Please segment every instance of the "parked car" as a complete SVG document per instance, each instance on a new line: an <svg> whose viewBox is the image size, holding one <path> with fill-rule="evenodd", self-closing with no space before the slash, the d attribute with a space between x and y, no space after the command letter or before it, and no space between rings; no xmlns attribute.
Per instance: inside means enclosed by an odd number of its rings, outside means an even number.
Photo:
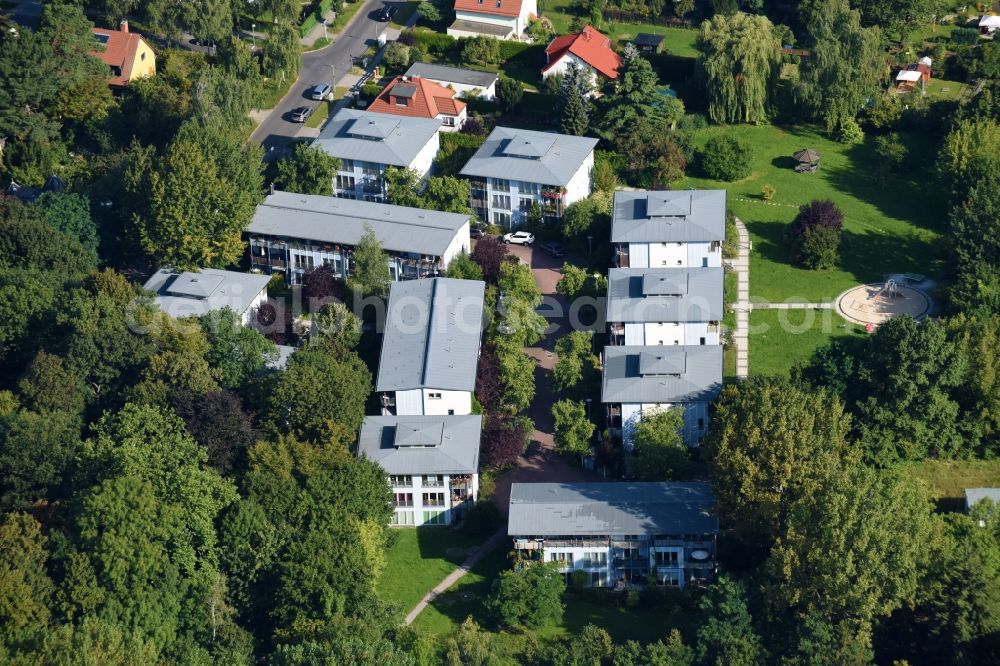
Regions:
<svg viewBox="0 0 1000 666"><path fill-rule="evenodd" d="M326 98L331 91L331 85L324 83L317 85L311 89L310 97L315 100L322 100Z"/></svg>
<svg viewBox="0 0 1000 666"><path fill-rule="evenodd" d="M481 227L475 226L470 227L470 237L473 239L481 239L487 235L485 230Z"/></svg>
<svg viewBox="0 0 1000 666"><path fill-rule="evenodd" d="M566 253L563 247L560 243L553 241L540 244L540 248L554 257L562 257Z"/></svg>
<svg viewBox="0 0 1000 666"><path fill-rule="evenodd" d="M517 244L530 246L534 243L535 239L534 235L532 233L525 231L517 231L515 232L506 234L502 237L504 244Z"/></svg>
<svg viewBox="0 0 1000 666"><path fill-rule="evenodd" d="M394 5L384 5L380 11L376 15L376 20L383 22L389 22L398 11L398 7Z"/></svg>
<svg viewBox="0 0 1000 666"><path fill-rule="evenodd" d="M290 115L292 122L304 123L311 115L313 111L312 107L302 106L303 107L298 107L292 110Z"/></svg>

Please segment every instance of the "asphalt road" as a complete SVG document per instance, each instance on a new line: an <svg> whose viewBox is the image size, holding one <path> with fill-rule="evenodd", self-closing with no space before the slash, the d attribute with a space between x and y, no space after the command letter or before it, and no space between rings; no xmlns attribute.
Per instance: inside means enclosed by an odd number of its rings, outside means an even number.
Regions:
<svg viewBox="0 0 1000 666"><path fill-rule="evenodd" d="M376 21L372 18L382 6L388 3L384 0L365 0L364 4L349 27L335 38L333 44L321 50L303 55L303 63L298 80L292 86L289 93L257 128L251 138L262 145L268 153L280 154L301 128L302 124L289 121L290 110L302 106L317 107L320 102L310 99L308 93L312 87L320 83L332 83L331 79L334 75L339 80L350 72L353 56L360 56L370 44L375 42L377 34L381 34L388 27L389 23Z"/></svg>

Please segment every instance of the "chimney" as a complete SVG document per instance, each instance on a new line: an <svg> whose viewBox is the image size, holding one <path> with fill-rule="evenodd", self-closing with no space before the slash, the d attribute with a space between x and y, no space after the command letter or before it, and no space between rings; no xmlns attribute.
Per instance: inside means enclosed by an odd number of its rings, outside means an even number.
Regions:
<svg viewBox="0 0 1000 666"><path fill-rule="evenodd" d="M120 21L120 26L119 28L120 32L127 33L129 32L129 24L127 19L124 19Z"/></svg>

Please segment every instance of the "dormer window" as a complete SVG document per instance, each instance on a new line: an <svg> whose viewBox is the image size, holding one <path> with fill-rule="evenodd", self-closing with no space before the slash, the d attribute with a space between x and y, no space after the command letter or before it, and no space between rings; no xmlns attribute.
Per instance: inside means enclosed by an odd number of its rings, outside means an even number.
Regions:
<svg viewBox="0 0 1000 666"><path fill-rule="evenodd" d="M400 97L399 96L395 97L395 104L398 106L402 106L404 107L408 106L408 99L404 97Z"/></svg>

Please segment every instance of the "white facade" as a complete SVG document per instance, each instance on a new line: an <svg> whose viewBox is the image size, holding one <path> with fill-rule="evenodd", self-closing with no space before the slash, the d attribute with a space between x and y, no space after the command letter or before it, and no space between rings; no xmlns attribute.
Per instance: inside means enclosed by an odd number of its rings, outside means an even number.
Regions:
<svg viewBox="0 0 1000 666"><path fill-rule="evenodd" d="M449 88L455 91L456 95L465 96L473 93L480 99L488 101L493 101L496 97L496 82L485 88L478 87L470 84L466 84L440 79L427 78L441 85Z"/></svg>
<svg viewBox="0 0 1000 666"><path fill-rule="evenodd" d="M335 196L368 201L384 202L386 198L385 170L391 165L359 160L343 159L332 184L332 189ZM433 161L440 147L440 140L436 131L406 168L413 169L422 179L429 175Z"/></svg>
<svg viewBox="0 0 1000 666"><path fill-rule="evenodd" d="M720 345L720 335L718 323L702 322L655 322L635 323L625 322L624 327L624 345Z"/></svg>
<svg viewBox="0 0 1000 666"><path fill-rule="evenodd" d="M628 243L628 266L637 268L678 267L690 268L699 267L722 267L722 253L720 241L706 242Z"/></svg>
<svg viewBox="0 0 1000 666"><path fill-rule="evenodd" d="M468 415L472 413L472 394L467 391L462 391L422 388L395 392L395 401L396 405L395 414L399 416L432 415Z"/></svg>
<svg viewBox="0 0 1000 666"><path fill-rule="evenodd" d="M475 11L456 9L456 22L465 21L493 25L509 29L510 33L503 38L508 39L516 39L530 26L530 16L538 16L537 0L522 0L518 16L511 16L490 12L490 7L499 7L501 2L510 2L515 0L479 0ZM495 35L466 30L453 26L448 28L447 34L454 37L494 36Z"/></svg>
<svg viewBox="0 0 1000 666"><path fill-rule="evenodd" d="M260 293L256 295L248 307L241 315L241 321L244 326L248 326L257 309L267 300L267 288L265 287Z"/></svg>
<svg viewBox="0 0 1000 666"><path fill-rule="evenodd" d="M689 446L698 446L707 431L709 419L709 402L692 402L671 404L667 403L655 404L624 403L620 405L621 410L622 436L623 445L626 450L632 450L634 446L634 430L636 425L642 418L643 414L663 409L683 409L684 424L682 434L685 443Z"/></svg>
<svg viewBox="0 0 1000 666"><path fill-rule="evenodd" d="M554 62L550 64L542 73L544 79L557 75L565 75L570 64L575 64L580 72L588 72L588 79L591 85L592 91L596 91L599 82L597 71L588 63L571 52L567 51Z"/></svg>
<svg viewBox="0 0 1000 666"><path fill-rule="evenodd" d="M543 216L549 220L561 219L567 206L588 197L592 190L591 174L595 156L591 152L564 188L531 182L493 178L474 180L472 188L472 207L481 219L506 229L516 228L526 223L532 204L537 203L542 207Z"/></svg>
<svg viewBox="0 0 1000 666"><path fill-rule="evenodd" d="M390 523L394 526L449 525L459 519L462 508L474 504L478 495L478 474L460 475L429 475L389 475L389 484L393 492L394 514Z"/></svg>
<svg viewBox="0 0 1000 666"><path fill-rule="evenodd" d="M441 127L439 129L440 132L456 132L460 130L465 123L468 116L467 111L467 107L463 107L457 116L442 113L437 115L436 118L442 121ZM433 154L430 159L433 160Z"/></svg>
<svg viewBox="0 0 1000 666"><path fill-rule="evenodd" d="M686 586L684 546L650 545L648 541L640 541L637 548L613 546L601 541L587 542L582 540L580 545L543 546L542 551L543 562L558 562L559 571L568 577L576 571L584 571L588 576L590 587L603 587L612 586L622 578L633 584L645 584L647 572L653 572L659 585L678 588ZM627 566L615 568L615 559L620 563L627 562ZM636 574L628 575L632 572L623 570L636 570Z"/></svg>

